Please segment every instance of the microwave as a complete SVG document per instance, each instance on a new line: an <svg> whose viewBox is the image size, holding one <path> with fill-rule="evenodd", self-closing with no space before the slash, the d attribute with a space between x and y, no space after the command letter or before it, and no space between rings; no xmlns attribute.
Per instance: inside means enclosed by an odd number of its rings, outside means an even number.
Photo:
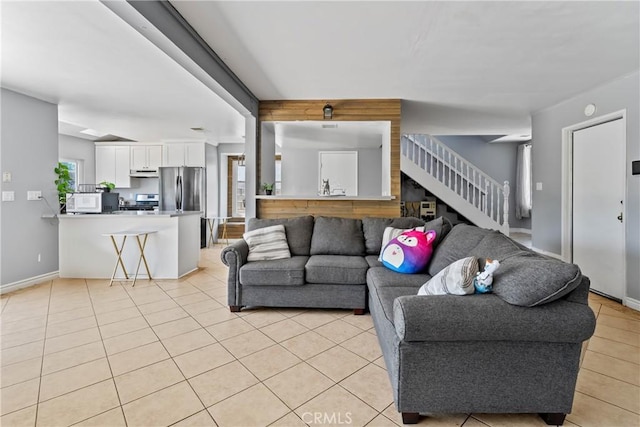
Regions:
<svg viewBox="0 0 640 427"><path fill-rule="evenodd" d="M67 213L107 213L119 210L119 193L105 192L99 193L75 193L67 194L66 205L66 209Z"/></svg>

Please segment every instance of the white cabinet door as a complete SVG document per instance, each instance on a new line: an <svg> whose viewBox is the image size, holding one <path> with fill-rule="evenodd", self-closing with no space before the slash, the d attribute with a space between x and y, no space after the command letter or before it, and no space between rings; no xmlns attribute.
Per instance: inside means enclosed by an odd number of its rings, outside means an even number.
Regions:
<svg viewBox="0 0 640 427"><path fill-rule="evenodd" d="M95 153L95 161L96 159L95 169L96 175L95 180L95 184L105 181L110 182L115 182L115 147L109 146L96 146Z"/></svg>
<svg viewBox="0 0 640 427"><path fill-rule="evenodd" d="M117 188L127 188L131 187L130 172L130 146L116 146L115 149L115 174L114 172L115 177L113 182Z"/></svg>
<svg viewBox="0 0 640 427"><path fill-rule="evenodd" d="M147 164L148 168L152 170L156 170L163 165L162 160L162 155L163 150L161 144L156 146L147 146Z"/></svg>
<svg viewBox="0 0 640 427"><path fill-rule="evenodd" d="M164 144L163 166L181 166L185 165L185 153L183 144Z"/></svg>
<svg viewBox="0 0 640 427"><path fill-rule="evenodd" d="M131 186L129 174L130 172L130 146L96 146L96 185L104 181L114 183L117 188L127 188Z"/></svg>
<svg viewBox="0 0 640 427"><path fill-rule="evenodd" d="M147 156L147 148L149 147L143 146L131 146L130 151L131 160L131 164L130 169L135 170L142 170L146 168L148 163Z"/></svg>
<svg viewBox="0 0 640 427"><path fill-rule="evenodd" d="M205 156L204 143L184 143L185 157L185 166L205 167Z"/></svg>

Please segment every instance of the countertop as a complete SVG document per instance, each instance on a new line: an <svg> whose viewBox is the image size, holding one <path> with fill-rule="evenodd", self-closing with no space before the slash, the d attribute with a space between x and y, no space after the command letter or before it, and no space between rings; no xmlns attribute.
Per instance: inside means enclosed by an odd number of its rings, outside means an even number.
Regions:
<svg viewBox="0 0 640 427"><path fill-rule="evenodd" d="M60 218L92 218L117 217L132 217L130 216L141 217L157 218L160 217L164 218L171 217L175 217L193 215L202 215L201 211L143 211L116 211L111 213L95 214L62 214L57 216Z"/></svg>
<svg viewBox="0 0 640 427"><path fill-rule="evenodd" d="M345 196L331 195L332 196L305 195L255 195L256 199L261 200L329 200L336 201L345 200L352 201L356 200L365 201L385 201L394 200L396 196Z"/></svg>

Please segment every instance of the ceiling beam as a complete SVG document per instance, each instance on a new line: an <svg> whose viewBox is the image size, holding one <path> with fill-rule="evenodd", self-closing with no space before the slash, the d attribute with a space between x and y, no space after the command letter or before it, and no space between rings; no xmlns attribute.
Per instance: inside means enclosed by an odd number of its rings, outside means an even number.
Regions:
<svg viewBox="0 0 640 427"><path fill-rule="evenodd" d="M127 0L130 5L203 70L250 113L254 117L258 117L259 100L234 73L214 51L168 1L158 0Z"/></svg>

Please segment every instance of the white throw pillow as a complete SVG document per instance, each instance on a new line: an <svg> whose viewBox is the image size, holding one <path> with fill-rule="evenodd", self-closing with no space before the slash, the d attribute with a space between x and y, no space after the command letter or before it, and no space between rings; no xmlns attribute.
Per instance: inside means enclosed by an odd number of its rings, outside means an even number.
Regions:
<svg viewBox="0 0 640 427"><path fill-rule="evenodd" d="M479 270L478 258L472 256L455 261L434 276L419 289L418 295L443 295L447 294L462 295L473 294L475 291L473 280Z"/></svg>
<svg viewBox="0 0 640 427"><path fill-rule="evenodd" d="M290 258L291 256L286 237L284 225L283 224L261 228L244 233L243 238L246 242L249 248L248 261L272 260Z"/></svg>

